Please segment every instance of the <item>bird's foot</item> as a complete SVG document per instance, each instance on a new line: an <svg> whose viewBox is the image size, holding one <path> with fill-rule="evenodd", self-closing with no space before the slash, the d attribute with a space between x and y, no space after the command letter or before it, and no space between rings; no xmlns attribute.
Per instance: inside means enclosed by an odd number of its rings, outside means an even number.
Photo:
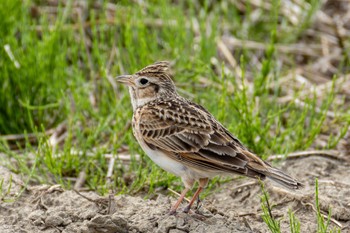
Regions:
<svg viewBox="0 0 350 233"><path fill-rule="evenodd" d="M199 211L199 210L202 206L202 202L199 198L199 197L198 195L196 207L196 212Z"/></svg>
<svg viewBox="0 0 350 233"><path fill-rule="evenodd" d="M190 205L187 205L183 210L184 213L189 213L190 211L192 212L194 211L191 211L191 207Z"/></svg>
<svg viewBox="0 0 350 233"><path fill-rule="evenodd" d="M176 209L172 209L169 211L169 215L176 215L177 211L176 213Z"/></svg>

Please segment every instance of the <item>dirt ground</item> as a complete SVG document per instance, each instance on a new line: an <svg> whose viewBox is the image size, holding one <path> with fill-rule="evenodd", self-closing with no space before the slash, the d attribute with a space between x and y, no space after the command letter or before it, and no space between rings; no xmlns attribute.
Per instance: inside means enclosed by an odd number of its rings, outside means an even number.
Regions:
<svg viewBox="0 0 350 233"><path fill-rule="evenodd" d="M115 196L112 207L113 214L107 215L107 198L99 196L93 192L81 193L84 197L71 190L64 190L57 186L46 186L30 187L15 201L3 201L0 205L0 233L37 232L67 232L95 233L100 232L108 233L117 232L168 232L172 233L191 232L269 232L266 224L262 221L260 203L261 192L259 184L250 179L240 178L224 185L212 195L203 200L201 208L196 213L188 214L180 212L175 216L168 215L168 210L176 198L159 194L156 199L152 200L127 195ZM315 178L319 177L319 194L321 210L326 214L330 207L332 217L331 228L342 225L342 232L350 232L350 174L348 162L323 156L313 156L287 160L279 165L288 173L298 178L305 184L305 188L295 193L284 189L271 182L266 181L266 188L270 195L270 202L274 206L272 212L275 217L281 219L282 232L289 232L289 219L287 214L289 209L293 210L301 223L301 232L316 232L317 226L315 207ZM6 198L17 195L21 190L23 183L22 178L12 173L7 169L0 166L0 175L4 180L2 187L4 192L8 191L10 177L12 176L12 184Z"/></svg>

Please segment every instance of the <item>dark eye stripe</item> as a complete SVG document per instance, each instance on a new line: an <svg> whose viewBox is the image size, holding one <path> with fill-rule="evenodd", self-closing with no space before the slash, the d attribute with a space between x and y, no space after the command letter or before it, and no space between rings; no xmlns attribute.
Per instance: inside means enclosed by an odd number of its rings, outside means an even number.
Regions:
<svg viewBox="0 0 350 233"><path fill-rule="evenodd" d="M155 85L154 89L156 93L158 93L160 88L159 85Z"/></svg>

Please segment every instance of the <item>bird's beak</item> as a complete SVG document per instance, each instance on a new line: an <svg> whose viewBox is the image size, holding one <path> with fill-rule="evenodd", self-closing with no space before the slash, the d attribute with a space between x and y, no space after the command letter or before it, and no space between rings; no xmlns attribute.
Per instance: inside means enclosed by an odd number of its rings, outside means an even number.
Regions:
<svg viewBox="0 0 350 233"><path fill-rule="evenodd" d="M116 77L116 80L119 82L127 85L130 86L134 85L133 78L133 76L131 75L124 75Z"/></svg>

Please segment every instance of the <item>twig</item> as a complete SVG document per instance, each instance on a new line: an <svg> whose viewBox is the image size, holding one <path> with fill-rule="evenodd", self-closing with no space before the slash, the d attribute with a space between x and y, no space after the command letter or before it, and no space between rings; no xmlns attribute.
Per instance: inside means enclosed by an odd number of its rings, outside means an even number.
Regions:
<svg viewBox="0 0 350 233"><path fill-rule="evenodd" d="M89 21L86 21L81 24L66 24L60 27L60 30L78 30L82 27L84 28L88 28L92 26L93 25L97 26L102 25L119 26L124 25L124 21L117 21L113 18L108 18L110 19L102 20L97 20L93 22ZM161 19L152 19L148 18L150 19L143 19L143 24L144 22L145 26L152 27L170 27L177 26L178 22L175 20L168 20L165 22ZM43 31L43 27L41 25L37 25L39 26L30 27L31 30L34 30L38 32L42 32ZM58 28L54 25L50 25L47 27L49 31L53 31L57 29ZM137 26L137 22L136 21L132 21L130 22L131 26ZM191 27L190 23L186 23L184 28L191 28Z"/></svg>
<svg viewBox="0 0 350 233"><path fill-rule="evenodd" d="M279 52L287 53L298 54L315 57L319 57L322 53L322 46L316 45L315 46L303 44L292 44L286 45L276 44L275 47ZM253 49L266 50L267 48L266 44L254 41L245 40L237 39L239 38L229 37L226 36L221 39L225 42L235 47L244 47L249 49Z"/></svg>
<svg viewBox="0 0 350 233"><path fill-rule="evenodd" d="M74 192L85 199L91 202L96 203L101 203L97 200L95 200L86 196L82 194L77 190L73 189Z"/></svg>
<svg viewBox="0 0 350 233"><path fill-rule="evenodd" d="M244 216L243 219L243 220L245 224L250 230L252 232L254 232L253 228L251 226L248 221Z"/></svg>
<svg viewBox="0 0 350 233"><path fill-rule="evenodd" d="M258 182L256 181L250 181L248 182L247 182L243 184L239 185L235 187L230 190L232 192L236 190L237 190L247 187L258 184Z"/></svg>
<svg viewBox="0 0 350 233"><path fill-rule="evenodd" d="M13 62L15 67L18 69L20 68L20 64L19 63L14 56L11 50L11 48L9 44L5 44L4 47L5 51L9 57L12 62Z"/></svg>
<svg viewBox="0 0 350 233"><path fill-rule="evenodd" d="M121 58L122 56L119 48L118 47L114 47L115 52L116 56L116 58L120 72L122 73L120 74L125 74L125 69L122 63L122 59Z"/></svg>
<svg viewBox="0 0 350 233"><path fill-rule="evenodd" d="M9 141L13 141L22 140L27 138L30 140L35 140L37 136L40 136L45 135L49 136L56 132L59 127L59 129L64 126L65 122L64 120L63 122L58 125L57 127L53 128L50 129L42 133L37 133L19 134L14 134L4 135L0 136L1 141L2 140Z"/></svg>
<svg viewBox="0 0 350 233"><path fill-rule="evenodd" d="M49 141L49 143L52 147L54 151L55 149L55 147L65 139L68 135L66 122L65 121L61 123L60 123L54 130L48 141Z"/></svg>
<svg viewBox="0 0 350 233"><path fill-rule="evenodd" d="M113 76L111 75L110 74L108 70L109 69L105 69L106 77L109 82L111 85L115 93L117 93L117 84Z"/></svg>
<svg viewBox="0 0 350 233"><path fill-rule="evenodd" d="M316 156L320 156L329 158L341 161L347 161L342 157L340 157L338 152L333 150L315 150L313 151L306 151L296 152L285 155L272 155L267 159L268 161L286 159L295 159L305 157Z"/></svg>
<svg viewBox="0 0 350 233"><path fill-rule="evenodd" d="M331 180L318 180L319 183L332 185L336 187L343 187L350 188L350 184L340 182Z"/></svg>
<svg viewBox="0 0 350 233"><path fill-rule="evenodd" d="M78 191L74 189L73 190L74 192L83 198L91 202L96 204L99 208L104 209L108 207L108 202L107 198L102 197L102 198L93 199L86 196L82 194Z"/></svg>
<svg viewBox="0 0 350 233"><path fill-rule="evenodd" d="M50 186L51 185L43 185L28 187L27 190L34 192L36 197L34 199L32 202L33 203L37 202L37 206L38 205L46 209L48 209L48 208L44 203L42 200L43 196L50 193L56 192L62 192L64 191L60 184L58 184ZM39 193L41 194L38 194Z"/></svg>
<svg viewBox="0 0 350 233"><path fill-rule="evenodd" d="M85 183L87 175L86 175L85 171L81 171L78 176L74 186L75 191L76 190L80 190L80 189L83 185Z"/></svg>
<svg viewBox="0 0 350 233"><path fill-rule="evenodd" d="M315 213L317 213L317 211L313 204L306 202L301 201L301 204L305 206L310 206ZM342 229L343 227L341 223L335 219L331 217L330 216L330 221L332 222L340 228ZM322 213L320 213L326 220L328 217L328 216Z"/></svg>
<svg viewBox="0 0 350 233"><path fill-rule="evenodd" d="M111 185L112 181L113 170L115 161L115 156L111 157L109 161L107 174L106 177L106 181L108 185Z"/></svg>
<svg viewBox="0 0 350 233"><path fill-rule="evenodd" d="M293 102L295 105L300 107L303 108L309 107L310 109L313 107L308 105L308 104L301 100L292 96L285 96L278 99L279 104L280 103L284 103L293 101ZM327 110L326 113L327 116L331 118L334 118L338 115L329 110ZM323 110L317 106L313 108L317 113L323 113L324 110ZM339 113L337 114L341 116L345 116L345 114L341 114Z"/></svg>
<svg viewBox="0 0 350 233"><path fill-rule="evenodd" d="M38 135L46 135L44 134L49 135L46 132L44 133L36 133L20 134L14 134L4 135L0 137L1 140L9 141L13 141L22 140L28 138L28 140L35 140Z"/></svg>
<svg viewBox="0 0 350 233"><path fill-rule="evenodd" d="M110 68L115 57L116 53L116 48L114 43L113 45L107 64L105 70L106 75L107 79L110 83L112 86L115 93L117 93L117 86L116 82L112 76L111 74L110 76Z"/></svg>
<svg viewBox="0 0 350 233"><path fill-rule="evenodd" d="M181 194L170 188L168 188L168 190L177 196L179 196L180 198ZM185 199L189 204L190 200L188 198L184 197L184 201Z"/></svg>
<svg viewBox="0 0 350 233"><path fill-rule="evenodd" d="M107 154L103 154L103 155L106 159L110 159L113 157L115 157L120 160L125 161L129 161L131 160L131 156L130 154L122 153L116 155L114 154L105 153ZM72 148L70 151L71 154L74 155L81 155L92 156L96 156L96 154L93 150L93 152L82 151L76 150ZM135 154L134 156L136 160L139 160L141 156L139 154ZM58 158L62 156L62 153L58 153L54 155L57 159Z"/></svg>
<svg viewBox="0 0 350 233"><path fill-rule="evenodd" d="M234 216L241 217L252 215L258 215L260 211L261 212L262 211L260 210L255 213L251 212L243 213L239 213L236 215Z"/></svg>
<svg viewBox="0 0 350 233"><path fill-rule="evenodd" d="M111 215L112 214L116 212L117 210L115 201L114 196L114 192L111 192L111 189L108 197L108 201L107 214Z"/></svg>
<svg viewBox="0 0 350 233"><path fill-rule="evenodd" d="M238 65L235 59L225 44L221 39L218 39L217 44L217 45L219 49L223 54L226 59L229 63L233 69L237 77L241 77L242 73L242 71Z"/></svg>
<svg viewBox="0 0 350 233"><path fill-rule="evenodd" d="M308 201L312 199L313 197L312 195L306 194L306 195L302 193L295 191L291 191L287 189L278 187L276 186L272 186L271 189L273 192L274 193L280 195L278 196L288 197L295 200L302 201Z"/></svg>
<svg viewBox="0 0 350 233"><path fill-rule="evenodd" d="M106 181L108 188L109 192L108 201L107 214L111 214L115 212L116 212L116 208L114 200L114 192L112 183L112 177L114 169L115 157L113 156L109 161L108 169L106 177L107 181Z"/></svg>

